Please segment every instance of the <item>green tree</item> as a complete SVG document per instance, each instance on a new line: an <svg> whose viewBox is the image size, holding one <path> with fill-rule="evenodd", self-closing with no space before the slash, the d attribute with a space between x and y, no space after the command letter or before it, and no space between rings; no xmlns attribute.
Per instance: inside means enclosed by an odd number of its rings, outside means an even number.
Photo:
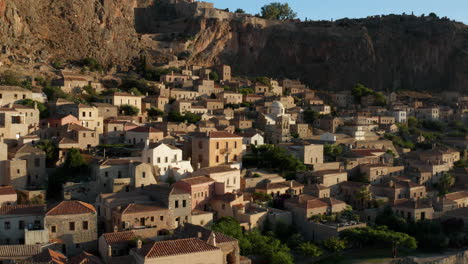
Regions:
<svg viewBox="0 0 468 264"><path fill-rule="evenodd" d="M261 8L261 16L266 19L281 20L295 19L297 17L297 13L296 13L289 7L288 3L284 3L284 4L278 2L274 2L269 4L265 5Z"/></svg>
<svg viewBox="0 0 468 264"><path fill-rule="evenodd" d="M34 107L36 105L40 113L40 118L45 118L49 117L49 111L46 105L43 103L30 99L24 99L17 102L18 104L25 105L30 107Z"/></svg>
<svg viewBox="0 0 468 264"><path fill-rule="evenodd" d="M318 119L320 115L319 112L309 109L308 109L304 111L303 114L304 121L309 124L313 124L315 120L317 120Z"/></svg>
<svg viewBox="0 0 468 264"><path fill-rule="evenodd" d="M37 142L35 146L40 149L44 151L46 154L46 166L49 168L55 167L56 162L58 161L59 155L58 149L57 147L52 141L48 140L42 140L38 142Z"/></svg>
<svg viewBox="0 0 468 264"><path fill-rule="evenodd" d="M299 252L300 251L302 255L312 257L317 257L323 255L323 251L321 248L314 244L310 242L303 242L305 243L301 243L298 247Z"/></svg>
<svg viewBox="0 0 468 264"><path fill-rule="evenodd" d="M139 111L140 110L136 107L131 105L126 104L119 106L119 111L124 115L130 116L134 116L138 115Z"/></svg>
<svg viewBox="0 0 468 264"><path fill-rule="evenodd" d="M216 81L214 82L219 81L219 76L218 72L213 70L213 72L212 70L209 74L210 79Z"/></svg>
<svg viewBox="0 0 468 264"><path fill-rule="evenodd" d="M67 153L66 158L64 162L64 168L71 169L79 169L87 166L87 164L84 158L78 149L72 148Z"/></svg>
<svg viewBox="0 0 468 264"><path fill-rule="evenodd" d="M62 98L70 100L72 98L68 94L62 91L60 87L46 85L42 90L46 95L49 101L54 101L58 99L58 98Z"/></svg>
<svg viewBox="0 0 468 264"><path fill-rule="evenodd" d="M346 241L340 239L335 237L332 237L328 239L323 241L322 244L326 249L334 253L344 251L342 250L346 249Z"/></svg>
<svg viewBox="0 0 468 264"><path fill-rule="evenodd" d="M152 107L146 110L149 118L151 120L156 120L157 118L158 117L162 117L164 114L165 113L161 110L154 107Z"/></svg>
<svg viewBox="0 0 468 264"><path fill-rule="evenodd" d="M189 123L193 123L194 124L200 121L201 120L201 116L190 112L186 112L185 115L184 119Z"/></svg>
<svg viewBox="0 0 468 264"><path fill-rule="evenodd" d="M103 70L103 68L101 64L95 58L87 57L81 61L81 66L83 67L87 67L90 71L95 72L95 71L100 72L104 71Z"/></svg>
<svg viewBox="0 0 468 264"><path fill-rule="evenodd" d="M447 172L446 171L440 179L437 185L439 191L439 195L443 195L448 193L449 192L449 188L453 186L455 183L455 178L451 173Z"/></svg>
<svg viewBox="0 0 468 264"><path fill-rule="evenodd" d="M183 115L179 112L174 111L170 111L168 114L167 119L170 122L183 122L185 119L184 115Z"/></svg>
<svg viewBox="0 0 468 264"><path fill-rule="evenodd" d="M19 86L21 83L21 79L18 73L14 71L10 70L5 70L0 76L0 84L2 85L15 86Z"/></svg>
<svg viewBox="0 0 468 264"><path fill-rule="evenodd" d="M245 12L243 9L239 8L237 9L236 9L234 13L244 14Z"/></svg>

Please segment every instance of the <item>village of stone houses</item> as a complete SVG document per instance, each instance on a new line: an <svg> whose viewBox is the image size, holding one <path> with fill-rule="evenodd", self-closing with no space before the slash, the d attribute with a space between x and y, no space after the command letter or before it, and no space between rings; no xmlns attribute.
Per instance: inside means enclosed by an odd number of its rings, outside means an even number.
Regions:
<svg viewBox="0 0 468 264"><path fill-rule="evenodd" d="M359 83L338 91L315 89L298 80L269 76L246 77L235 75L237 65L217 65L210 67L191 64L179 58L152 70L152 81L145 77L145 69L124 73L107 74L94 58L83 58L82 64L55 63L55 77L24 76L3 68L0 81L0 263L90 263L130 263L143 264L176 263L215 264L282 263L336 263L343 258L358 258L360 254L384 256L393 261L408 260L407 256L431 256L435 254L456 254L468 246L468 95L459 92L427 93L412 91L381 92Z"/></svg>

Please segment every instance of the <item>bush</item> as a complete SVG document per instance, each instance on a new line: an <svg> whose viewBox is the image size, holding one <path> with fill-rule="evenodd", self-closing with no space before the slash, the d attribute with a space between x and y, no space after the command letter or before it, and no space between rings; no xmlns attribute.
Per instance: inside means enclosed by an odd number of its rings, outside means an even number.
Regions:
<svg viewBox="0 0 468 264"><path fill-rule="evenodd" d="M135 116L139 114L139 109L136 107L131 105L125 104L127 105L122 105L119 107L119 111L124 115L131 116Z"/></svg>
<svg viewBox="0 0 468 264"><path fill-rule="evenodd" d="M155 108L156 107L152 107L146 110L149 118L151 120L156 120L158 116L159 117L162 117L164 114L164 112L159 109Z"/></svg>
<svg viewBox="0 0 468 264"><path fill-rule="evenodd" d="M94 58L89 57L87 58L86 58L81 61L81 65L82 67L86 67L92 72L102 72L103 70L103 68L101 64Z"/></svg>
<svg viewBox="0 0 468 264"><path fill-rule="evenodd" d="M323 253L322 249L314 244L310 242L303 242L305 243L301 243L298 247L299 252L300 251L302 255L306 256L317 257L322 255Z"/></svg>
<svg viewBox="0 0 468 264"><path fill-rule="evenodd" d="M284 3L284 4L277 2L273 2L273 3L266 5L264 5L261 9L261 16L266 19L283 20L294 19L297 17L297 13L296 13L289 7L288 3Z"/></svg>
<svg viewBox="0 0 468 264"><path fill-rule="evenodd" d="M336 252L340 252L346 249L346 242L335 237L332 237L322 242L322 244L328 251L336 253Z"/></svg>

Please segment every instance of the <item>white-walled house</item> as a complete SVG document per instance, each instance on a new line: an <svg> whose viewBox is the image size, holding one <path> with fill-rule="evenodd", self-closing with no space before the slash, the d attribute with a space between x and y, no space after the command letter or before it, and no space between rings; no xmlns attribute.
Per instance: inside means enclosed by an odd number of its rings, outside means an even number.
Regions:
<svg viewBox="0 0 468 264"><path fill-rule="evenodd" d="M160 143L154 143L146 145L142 152L142 161L153 165L158 167L160 176L159 177L159 181L166 181L169 176L173 176L175 180L179 180L188 176L188 174L193 172L193 169L189 160L182 160L182 150L174 146L168 144Z"/></svg>
<svg viewBox="0 0 468 264"><path fill-rule="evenodd" d="M254 132L252 133L240 133L239 135L243 137L243 145L248 146L252 145L257 146L265 145L264 144L264 137L259 133Z"/></svg>

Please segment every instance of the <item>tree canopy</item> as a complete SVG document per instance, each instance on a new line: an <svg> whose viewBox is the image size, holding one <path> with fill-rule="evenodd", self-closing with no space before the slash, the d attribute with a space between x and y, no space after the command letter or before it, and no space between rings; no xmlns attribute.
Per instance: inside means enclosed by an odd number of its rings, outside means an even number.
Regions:
<svg viewBox="0 0 468 264"><path fill-rule="evenodd" d="M293 11L290 7L288 3L284 3L274 2L269 4L265 5L261 8L261 14L262 18L268 19L281 20L285 20L294 19L297 17L297 13Z"/></svg>
<svg viewBox="0 0 468 264"><path fill-rule="evenodd" d="M140 110L136 107L131 105L125 104L126 105L121 105L119 108L120 112L125 115L130 116L134 116L138 115L139 111Z"/></svg>

